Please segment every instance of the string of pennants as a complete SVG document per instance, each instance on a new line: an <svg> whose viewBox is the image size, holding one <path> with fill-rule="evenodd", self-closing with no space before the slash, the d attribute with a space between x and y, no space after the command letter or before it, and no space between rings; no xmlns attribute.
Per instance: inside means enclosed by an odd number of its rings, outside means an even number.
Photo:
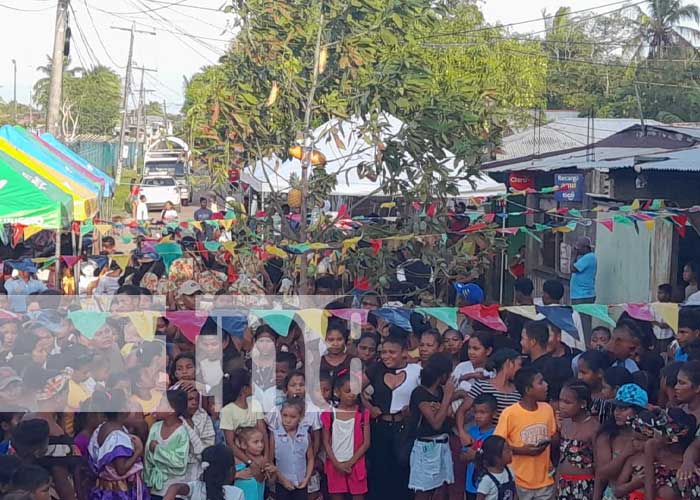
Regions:
<svg viewBox="0 0 700 500"><path fill-rule="evenodd" d="M179 328L187 339L194 342L209 317L224 332L233 336L242 336L248 326L260 322L267 324L280 336L287 336L293 321L297 319L302 321L307 331L324 338L330 316L336 317L359 324L366 323L369 310L351 308L330 310L314 308L308 309L252 309L244 311L151 311L147 310L115 313L84 309L70 311L67 316L84 337L92 339L110 317L125 317L130 320L136 332L143 340L152 341L155 337L157 319L162 316ZM576 345L582 342L574 320L575 313L588 315L610 326L614 326L613 312L625 312L635 319L643 321L664 322L674 331L678 331L678 318L681 305L674 303L624 303L611 305L593 304L582 304L570 306L509 306L476 304L459 308L453 307L384 307L371 311L375 316L407 331L412 331L411 316L414 312L438 320L446 326L455 329L459 329L459 313L496 331L504 332L508 329L501 316L503 310L531 320L546 319L571 337ZM0 319L20 319L17 315L8 311L0 310Z"/></svg>

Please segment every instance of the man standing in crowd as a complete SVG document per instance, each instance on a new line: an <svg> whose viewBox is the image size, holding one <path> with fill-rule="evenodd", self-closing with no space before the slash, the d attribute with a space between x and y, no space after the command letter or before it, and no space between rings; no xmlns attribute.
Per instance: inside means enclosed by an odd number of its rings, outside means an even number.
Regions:
<svg viewBox="0 0 700 500"><path fill-rule="evenodd" d="M200 208L194 212L194 219L199 222L204 222L202 232L198 232L199 239L203 239L210 240L213 238L213 229L210 225L205 222L211 219L212 215L212 211L208 207L208 199L205 197L200 197Z"/></svg>
<svg viewBox="0 0 700 500"><path fill-rule="evenodd" d="M586 237L580 237L575 244L571 258L571 274L570 289L571 303L575 305L580 304L590 304L595 303L596 297L596 286L595 286L597 267L597 259L593 250L590 238ZM586 315L583 319L583 325L585 333L589 334L591 327L591 317Z"/></svg>

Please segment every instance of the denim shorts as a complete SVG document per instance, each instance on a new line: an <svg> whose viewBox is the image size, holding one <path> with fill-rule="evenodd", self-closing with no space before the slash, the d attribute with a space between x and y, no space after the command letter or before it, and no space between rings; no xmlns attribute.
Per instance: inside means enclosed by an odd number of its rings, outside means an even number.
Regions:
<svg viewBox="0 0 700 500"><path fill-rule="evenodd" d="M450 484L454 483L454 474L452 457L446 434L439 436L434 436L425 440L416 440L410 456L410 466L409 489L416 491L429 491L438 488L446 483Z"/></svg>

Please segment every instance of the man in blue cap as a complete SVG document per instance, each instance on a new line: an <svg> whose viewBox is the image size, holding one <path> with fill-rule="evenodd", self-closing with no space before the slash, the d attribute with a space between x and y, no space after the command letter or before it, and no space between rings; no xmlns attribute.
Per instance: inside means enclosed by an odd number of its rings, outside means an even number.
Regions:
<svg viewBox="0 0 700 500"><path fill-rule="evenodd" d="M34 293L41 292L47 289L45 284L33 276L37 269L36 265L30 258L25 258L15 261L7 261L6 263L10 265L13 270L17 272L17 276L5 283L5 288L7 292L10 309L14 312L18 313L22 313L26 312L26 296Z"/></svg>

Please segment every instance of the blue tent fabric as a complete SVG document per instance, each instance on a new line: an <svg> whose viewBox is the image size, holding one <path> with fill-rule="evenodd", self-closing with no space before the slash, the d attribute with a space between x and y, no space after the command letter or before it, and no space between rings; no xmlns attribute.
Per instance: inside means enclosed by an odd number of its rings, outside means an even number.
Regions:
<svg viewBox="0 0 700 500"><path fill-rule="evenodd" d="M67 165L54 155L44 150L25 137L11 126L6 125L0 128L0 136L25 153L48 166L58 171L101 197L101 186L97 185L84 177L73 168Z"/></svg>
<svg viewBox="0 0 700 500"><path fill-rule="evenodd" d="M551 324L568 333L577 340L580 340L579 333L573 321L573 310L571 307L561 306L536 306L536 311L544 316Z"/></svg>
<svg viewBox="0 0 700 500"><path fill-rule="evenodd" d="M102 178L105 182L106 190L105 195L111 196L115 193L116 184L114 179L100 169L94 166L85 159L60 142L55 137L48 133L41 134L41 138L56 149L82 166L94 175Z"/></svg>

